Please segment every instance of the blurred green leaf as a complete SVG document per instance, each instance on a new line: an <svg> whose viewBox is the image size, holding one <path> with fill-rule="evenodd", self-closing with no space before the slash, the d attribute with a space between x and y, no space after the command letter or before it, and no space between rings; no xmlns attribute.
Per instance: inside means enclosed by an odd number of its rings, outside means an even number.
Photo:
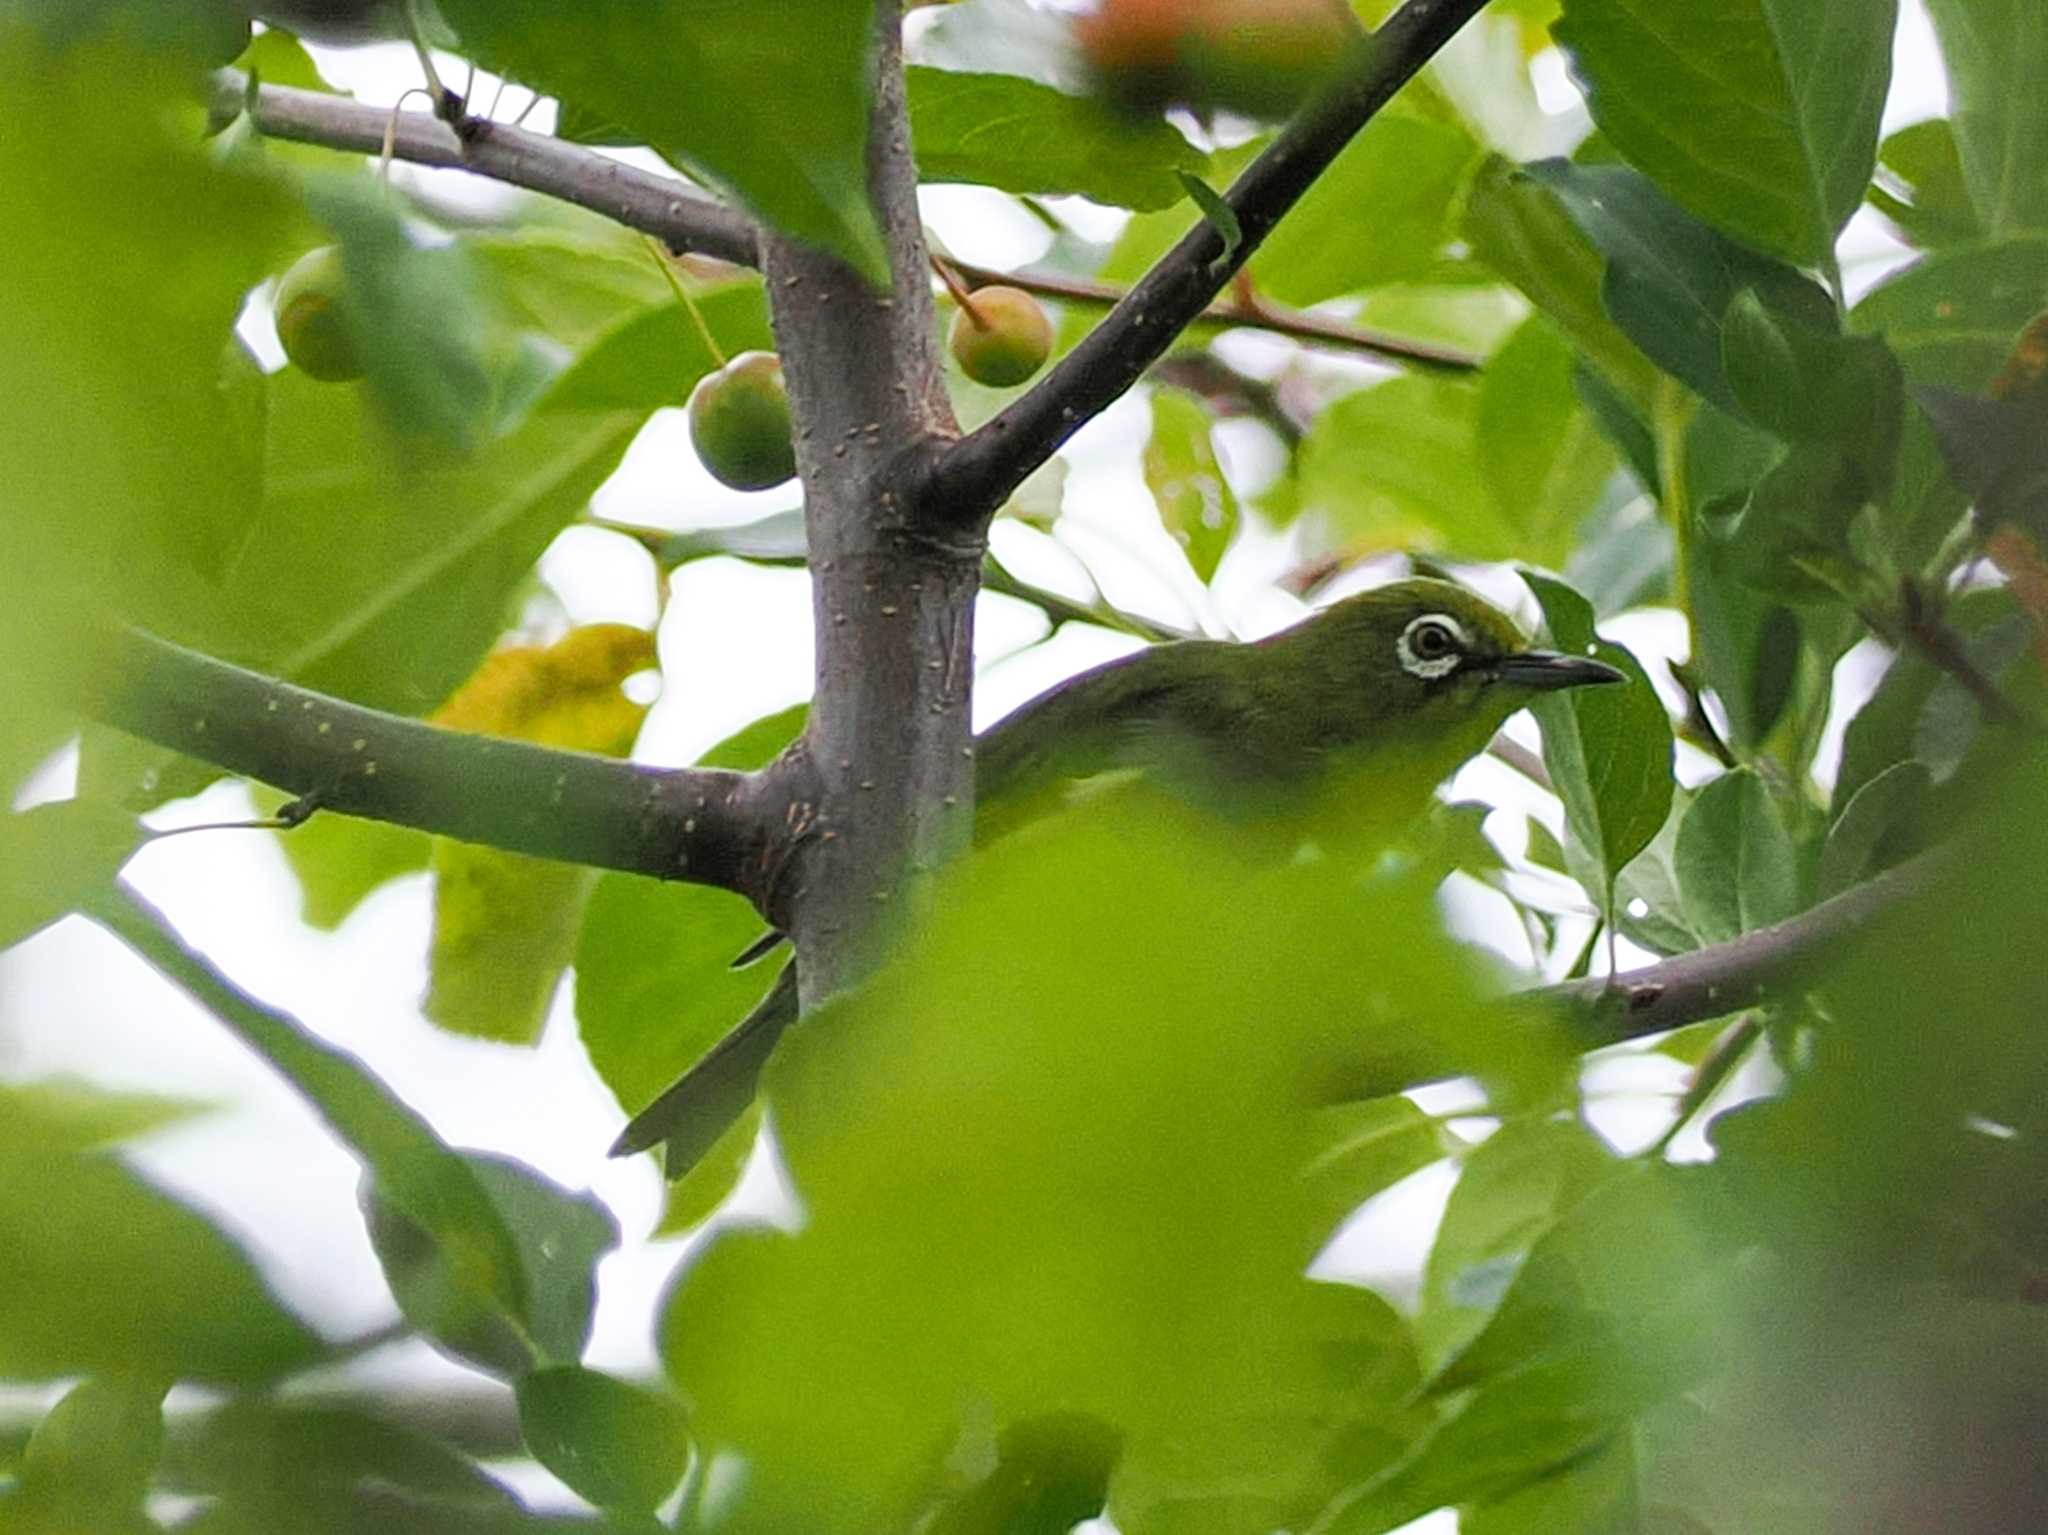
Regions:
<svg viewBox="0 0 2048 1535"><path fill-rule="evenodd" d="M887 279L887 258L867 200L866 154L872 15L858 0L791 0L767 10L748 6L690 7L673 0L592 0L567 11L533 0L437 0L448 20L484 65L612 121L677 164L710 176L783 233L834 253L877 285Z"/></svg>
<svg viewBox="0 0 2048 1535"><path fill-rule="evenodd" d="M192 73L232 61L249 41L248 13L241 0L190 0L169 8L153 0L7 0L0 4L0 26L13 26L19 16L33 20L56 49L82 49L111 42L136 49L160 64L166 61Z"/></svg>
<svg viewBox="0 0 2048 1535"><path fill-rule="evenodd" d="M1743 288L1753 288L1771 312L1818 331L1831 332L1836 324L1834 304L1823 289L1790 267L1736 244L1674 203L1647 178L1623 165L1580 165L1555 159L1529 165L1525 172L1556 194L1577 224L1608 260L1600 291L1607 314L1656 364L1723 409L1738 409L1722 370L1721 324L1731 302Z"/></svg>
<svg viewBox="0 0 2048 1535"><path fill-rule="evenodd" d="M223 354L246 293L272 264L289 209L272 188L210 162L195 141L184 100L187 80L169 48L138 52L122 30L60 52L14 6L0 14L0 89L17 121L0 140L0 218L9 232L0 270L0 457L8 466L1 500L10 548L0 567L0 655L7 656L12 704L0 721L0 762L11 777L53 745L52 720L85 692L92 623L110 614L133 617L168 587L206 588L206 573L243 541L251 512L246 460L235 451L248 418L242 393L221 388ZM108 260L144 226L154 231L148 260Z"/></svg>
<svg viewBox="0 0 2048 1535"><path fill-rule="evenodd" d="M656 1236L681 1235L708 1219L735 1190L751 1159L766 1118L763 1106L757 1099L744 1110L682 1177L668 1184Z"/></svg>
<svg viewBox="0 0 2048 1535"><path fill-rule="evenodd" d="M1981 241L1986 232L1969 196L1952 124L1946 118L1934 118L1911 124L1888 135L1879 146L1879 173L1866 198L1912 243L1927 249Z"/></svg>
<svg viewBox="0 0 2048 1535"><path fill-rule="evenodd" d="M517 1311L487 1303L460 1267L464 1256L382 1197L375 1181L365 1183L363 1204L373 1246L406 1318L442 1347L491 1373L513 1379L538 1366L574 1364L588 1342L595 1302L595 1265L619 1243L619 1226L604 1205L588 1193L574 1196L517 1160L468 1151L457 1155L484 1193L514 1245L525 1284L523 1303Z"/></svg>
<svg viewBox="0 0 2048 1535"><path fill-rule="evenodd" d="M243 1398L206 1415L172 1446L171 1463L181 1481L198 1493L219 1497L240 1517L230 1527L303 1529L332 1527L324 1514L334 1509L333 1494L352 1489L380 1488L406 1493L446 1520L463 1515L510 1514L520 1506L510 1492L456 1450L415 1431L347 1407Z"/></svg>
<svg viewBox="0 0 2048 1535"><path fill-rule="evenodd" d="M92 1373L230 1384L254 1383L314 1362L322 1350L318 1338L274 1298L248 1259L200 1215L139 1179L111 1155L77 1151L40 1133L35 1120L0 1116L0 1246L10 1257L0 1268L0 1377L34 1381Z"/></svg>
<svg viewBox="0 0 2048 1535"><path fill-rule="evenodd" d="M1210 582L1239 524L1239 507L1212 444L1210 412L1197 397L1178 390L1157 387L1151 394L1152 430L1143 455L1144 474L1164 527L1184 551L1199 581Z"/></svg>
<svg viewBox="0 0 2048 1535"><path fill-rule="evenodd" d="M147 832L132 814L89 800L68 800L38 806L22 813L0 814L0 951L20 942L72 912L93 895L107 890L120 870L146 839Z"/></svg>
<svg viewBox="0 0 2048 1535"><path fill-rule="evenodd" d="M746 1488L725 1516L731 1530L779 1529L796 1511L811 1530L865 1529L906 1517L927 1498L933 1454L958 1433L958 1403L983 1400L997 1432L1052 1411L1083 1413L1122 1438L1109 1513L1258 1492L1262 1518L1297 1524L1330 1492L1332 1435L1357 1438L1344 1473L1367 1474L1402 1445L1414 1366L1396 1350L1403 1328L1383 1302L1303 1280L1328 1214L1300 1171L1316 1148L1313 1108L1333 1088L1405 1077L1416 1057L1508 1059L1516 1049L1462 994L1464 966L1416 891L1361 890L1332 860L1249 871L1232 843L1169 801L1136 792L1020 831L962 865L908 952L873 982L795 1024L767 1069L766 1095L807 1221L800 1233L723 1233L681 1278L661 1325L664 1360L691 1402L704 1450L745 1455Z"/></svg>
<svg viewBox="0 0 2048 1535"><path fill-rule="evenodd" d="M686 1470L691 1452L683 1409L670 1398L603 1373L575 1366L530 1371L516 1383L522 1435L535 1458L573 1491L597 1507L649 1515L670 1495Z"/></svg>
<svg viewBox="0 0 2048 1535"><path fill-rule="evenodd" d="M1089 96L1075 96L1009 73L968 73L912 66L907 72L908 105L921 182L967 182L1025 195L1079 195L1104 204L1142 210L1166 209L1184 195L1176 173L1203 174L1209 158L1167 122L1132 118Z"/></svg>
<svg viewBox="0 0 2048 1535"><path fill-rule="evenodd" d="M1596 637L1590 604L1555 579L1524 570L1523 578L1543 609L1553 645L1568 654L1592 656L1624 670L1631 680L1625 687L1581 689L1540 697L1531 707L1542 729L1545 761L1563 805L1569 830L1594 861L1605 888L1588 891L1605 911L1611 906L1614 882L1623 868L1647 846L1667 817L1672 797L1673 736L1668 716L1640 665L1625 648Z"/></svg>
<svg viewBox="0 0 2048 1535"><path fill-rule="evenodd" d="M1952 127L1963 178L1987 232L1995 237L2048 227L2048 105L2033 86L2048 70L2048 20L2031 0L1928 0L1927 9L1938 36L1952 96Z"/></svg>
<svg viewBox="0 0 2048 1535"><path fill-rule="evenodd" d="M1831 268L1834 237L1861 202L1875 159L1880 114L1889 81L1897 0L1760 0L1719 8L1664 7L1651 0L1567 0L1553 33L1570 58L1598 126L1619 152L1695 213L1749 244L1805 266Z"/></svg>
<svg viewBox="0 0 2048 1535"><path fill-rule="evenodd" d="M4 1522L8 1530L118 1530L136 1526L165 1438L161 1407L167 1383L94 1376L76 1385L41 1419L27 1445L14 1498L7 1506Z"/></svg>
<svg viewBox="0 0 2048 1535"><path fill-rule="evenodd" d="M23 1125L40 1144L68 1151L89 1151L137 1137L212 1111L213 1105L197 1100L107 1089L78 1078L60 1076L0 1085L0 1104L5 1116Z"/></svg>
<svg viewBox="0 0 2048 1535"><path fill-rule="evenodd" d="M1481 380L1474 447L1500 522L1516 530L1516 552L1532 563L1561 567L1571 553L1574 533L1593 508L1615 466L1615 454L1573 389L1574 353L1549 321L1539 317L1527 321L1488 362Z"/></svg>
<svg viewBox="0 0 2048 1535"><path fill-rule="evenodd" d="M1120 1436L1099 1421L1081 1414L1055 1413L1009 1426L993 1448L994 1465L981 1480L946 1499L917 1527L934 1535L1067 1535L1077 1524L1099 1515L1107 1500L1109 1483L1122 1448Z"/></svg>
<svg viewBox="0 0 2048 1535"><path fill-rule="evenodd" d="M1707 943L1722 942L1790 917L1801 908L1798 860L1784 821L1764 781L1750 769L1738 769L1716 778L1697 793L1681 824L1676 845L1676 865L1689 925Z"/></svg>
<svg viewBox="0 0 2048 1535"><path fill-rule="evenodd" d="M462 242L424 246L412 240L393 201L359 177L310 179L305 190L312 208L337 238L346 296L341 311L365 370L365 385L390 428L412 449L465 455L478 447L493 409L493 379L485 357L487 334L477 274Z"/></svg>

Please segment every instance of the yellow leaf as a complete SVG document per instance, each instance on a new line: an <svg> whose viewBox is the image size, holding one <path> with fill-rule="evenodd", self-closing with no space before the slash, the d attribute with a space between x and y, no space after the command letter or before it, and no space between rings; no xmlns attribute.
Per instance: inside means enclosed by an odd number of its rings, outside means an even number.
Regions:
<svg viewBox="0 0 2048 1535"><path fill-rule="evenodd" d="M438 838L431 859L437 883L426 1016L449 1031L508 1043L533 1044L539 1037L559 978L572 957L596 871ZM551 647L517 646L496 650L432 718L450 728L617 756L629 752L647 708L623 695L621 683L654 664L654 638L649 632L614 623L574 629Z"/></svg>

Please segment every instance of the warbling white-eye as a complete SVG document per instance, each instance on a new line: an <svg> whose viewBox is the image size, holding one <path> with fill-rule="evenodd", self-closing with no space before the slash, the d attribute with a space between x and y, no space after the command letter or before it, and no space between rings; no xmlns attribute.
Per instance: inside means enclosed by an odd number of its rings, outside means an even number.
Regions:
<svg viewBox="0 0 2048 1535"><path fill-rule="evenodd" d="M1627 680L1622 672L1597 660L1530 648L1510 618L1478 595L1446 581L1414 578L1346 598L1291 629L1255 643L1189 641L1156 646L1078 675L1017 710L977 738L976 841L986 843L1092 778L1130 772L1247 825L1298 829L1291 844L1336 832L1347 847L1379 844L1421 815L1438 783L1486 745L1506 718L1543 691ZM797 1010L796 965L790 964L754 1011L627 1126L611 1150L623 1156L666 1142L667 1176L685 1173L751 1102L763 1063Z"/></svg>

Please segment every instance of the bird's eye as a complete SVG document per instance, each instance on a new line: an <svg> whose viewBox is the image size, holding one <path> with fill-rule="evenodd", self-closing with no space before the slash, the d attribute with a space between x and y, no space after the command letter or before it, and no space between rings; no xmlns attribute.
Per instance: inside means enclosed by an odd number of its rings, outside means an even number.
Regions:
<svg viewBox="0 0 2048 1535"><path fill-rule="evenodd" d="M1435 659L1451 652L1455 647L1455 643L1448 629L1438 623L1426 621L1416 627L1410 638L1411 647L1419 658L1426 659Z"/></svg>
<svg viewBox="0 0 2048 1535"><path fill-rule="evenodd" d="M1466 637L1460 625L1447 615L1431 614L1412 620L1402 632L1397 643L1397 654L1403 668L1411 674L1426 680L1434 680L1456 669L1466 650Z"/></svg>

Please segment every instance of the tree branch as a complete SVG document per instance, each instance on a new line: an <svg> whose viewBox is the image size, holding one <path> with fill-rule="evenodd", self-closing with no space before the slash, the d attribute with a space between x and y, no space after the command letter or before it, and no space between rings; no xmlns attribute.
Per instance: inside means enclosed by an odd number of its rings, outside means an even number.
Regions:
<svg viewBox="0 0 2048 1535"><path fill-rule="evenodd" d="M1095 329L1020 399L950 449L934 467L963 519L992 508L1088 421L1127 391L1185 328L1200 317L1223 287L1362 127L1484 4L1486 0L1408 0L1373 35L1358 67L1306 107L1224 195L1243 235L1226 258L1221 237L1205 219L1162 258Z"/></svg>
<svg viewBox="0 0 2048 1535"><path fill-rule="evenodd" d="M1787 992L1816 975L1828 950L1879 915L1906 900L1924 895L1955 862L1953 849L1938 849L1920 855L1786 921L1731 940L1612 977L1596 977L1517 993L1516 1003L1550 1007L1567 1017L1574 1037L1586 1049L1604 1047L1737 1012Z"/></svg>
<svg viewBox="0 0 2048 1535"><path fill-rule="evenodd" d="M435 116L402 111L395 116L394 157L425 166L462 169L578 205L658 238L675 250L697 253L748 266L756 265L758 237L754 221L675 178L650 173L553 137L494 122L466 142ZM216 73L211 112L220 123L247 109L261 133L282 140L380 156L394 123L394 112L334 95L261 84L249 104L247 76L231 69Z"/></svg>
<svg viewBox="0 0 2048 1535"><path fill-rule="evenodd" d="M443 728L356 705L221 661L131 629L115 638L105 683L86 707L107 724L303 797L312 807L382 820L515 852L730 889L760 901L773 873L766 829L782 819L776 777L697 769L662 769Z"/></svg>

